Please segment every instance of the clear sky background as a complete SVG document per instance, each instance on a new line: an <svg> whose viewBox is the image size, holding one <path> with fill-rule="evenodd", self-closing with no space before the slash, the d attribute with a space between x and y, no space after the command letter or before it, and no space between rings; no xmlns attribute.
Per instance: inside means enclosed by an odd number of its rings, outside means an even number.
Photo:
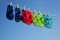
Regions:
<svg viewBox="0 0 60 40"><path fill-rule="evenodd" d="M60 0L6 0L0 0L0 40L60 40ZM19 23L14 22L16 21L15 20L9 21L6 17L6 13L7 5L11 2L12 1L13 3L14 9L14 11L17 4L18 4L22 11L22 9L25 5L26 9L30 8L31 12L32 10L32 13L35 8L37 12L41 11L43 15L44 14L44 10L45 11L50 13L53 20L53 25L51 29L44 27L41 28L41 27L34 26L33 24L29 25L24 24L21 20ZM14 12L14 14L15 14L15 13ZM7 3L8 3L8 4L7 4Z"/></svg>

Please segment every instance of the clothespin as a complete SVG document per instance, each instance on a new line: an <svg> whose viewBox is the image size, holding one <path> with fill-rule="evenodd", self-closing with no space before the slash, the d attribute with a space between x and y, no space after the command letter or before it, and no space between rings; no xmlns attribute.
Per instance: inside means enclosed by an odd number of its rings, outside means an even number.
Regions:
<svg viewBox="0 0 60 40"><path fill-rule="evenodd" d="M47 15L46 11L44 11L44 15Z"/></svg>
<svg viewBox="0 0 60 40"><path fill-rule="evenodd" d="M48 14L46 15L51 16L49 12L48 13Z"/></svg>
<svg viewBox="0 0 60 40"><path fill-rule="evenodd" d="M34 9L33 13L36 13L36 9Z"/></svg>
<svg viewBox="0 0 60 40"><path fill-rule="evenodd" d="M24 5L24 10L26 10L25 6Z"/></svg>
<svg viewBox="0 0 60 40"><path fill-rule="evenodd" d="M30 11L30 8L28 8L28 11Z"/></svg>
<svg viewBox="0 0 60 40"><path fill-rule="evenodd" d="M12 2L11 1L9 5L12 6Z"/></svg>
<svg viewBox="0 0 60 40"><path fill-rule="evenodd" d="M41 12L40 10L38 14L41 14Z"/></svg>
<svg viewBox="0 0 60 40"><path fill-rule="evenodd" d="M17 3L16 8L19 8L19 5Z"/></svg>
<svg viewBox="0 0 60 40"><path fill-rule="evenodd" d="M34 12L36 12L36 9L34 9Z"/></svg>

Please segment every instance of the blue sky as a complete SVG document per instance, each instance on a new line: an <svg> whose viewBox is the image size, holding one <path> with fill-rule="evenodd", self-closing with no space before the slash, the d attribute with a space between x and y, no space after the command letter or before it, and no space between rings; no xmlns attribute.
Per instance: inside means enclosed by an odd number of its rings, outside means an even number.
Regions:
<svg viewBox="0 0 60 40"><path fill-rule="evenodd" d="M0 40L60 40L60 0L5 0L0 0ZM6 13L7 5L8 5L11 1L13 2L14 10L16 5L17 5L17 3L22 11L22 9L25 5L26 9L30 8L31 12L32 10L32 13L35 8L37 12L41 11L43 15L44 11L45 11L50 13L53 20L53 25L51 29L44 27L43 28L32 25L34 24L28 25L25 24L21 21L18 23L15 22L15 20L10 21L7 19L6 18ZM7 4L7 3L8 3L8 4Z"/></svg>

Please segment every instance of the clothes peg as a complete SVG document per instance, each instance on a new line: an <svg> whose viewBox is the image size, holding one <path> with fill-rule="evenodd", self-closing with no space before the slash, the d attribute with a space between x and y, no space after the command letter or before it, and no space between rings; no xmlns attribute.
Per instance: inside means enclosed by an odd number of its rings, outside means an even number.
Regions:
<svg viewBox="0 0 60 40"><path fill-rule="evenodd" d="M9 20L13 20L14 17L13 12L13 8L12 1L7 7L6 18Z"/></svg>
<svg viewBox="0 0 60 40"><path fill-rule="evenodd" d="M16 22L20 22L21 18L21 12L19 6L17 5L15 9L15 20Z"/></svg>
<svg viewBox="0 0 60 40"><path fill-rule="evenodd" d="M43 27L44 25L44 20L42 15L40 11L39 12L37 16L37 20L39 24L40 27Z"/></svg>
<svg viewBox="0 0 60 40"><path fill-rule="evenodd" d="M44 19L44 23L45 27L50 28L52 27L52 18L47 14L48 15L43 15Z"/></svg>
<svg viewBox="0 0 60 40"><path fill-rule="evenodd" d="M27 23L25 23L29 25L32 24L32 13L28 7L27 14Z"/></svg>
<svg viewBox="0 0 60 40"><path fill-rule="evenodd" d="M27 12L25 8L25 6L23 10L22 8L22 13L21 18L22 16L22 22L25 23L26 23L27 19Z"/></svg>
<svg viewBox="0 0 60 40"><path fill-rule="evenodd" d="M33 23L35 26L39 26L39 24L37 20L37 14L35 10L34 9L33 16Z"/></svg>

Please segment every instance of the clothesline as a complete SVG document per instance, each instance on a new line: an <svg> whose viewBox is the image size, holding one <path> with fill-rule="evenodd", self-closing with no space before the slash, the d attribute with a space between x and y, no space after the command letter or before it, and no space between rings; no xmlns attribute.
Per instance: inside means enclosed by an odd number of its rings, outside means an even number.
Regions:
<svg viewBox="0 0 60 40"><path fill-rule="evenodd" d="M55 15L49 14L50 16L55 17L59 17L60 19L60 16L59 15ZM5 1L0 1L0 2L8 5L9 3ZM14 7L17 7L15 6L17 5L13 4ZM20 7L20 8L24 9L21 7Z"/></svg>
<svg viewBox="0 0 60 40"><path fill-rule="evenodd" d="M36 12L36 10L33 11L33 15L32 12L30 11L29 7L28 10L25 10L25 8L24 9L22 9L22 15L20 15L20 8L18 8L20 6L12 4L12 2L9 4L8 2L3 1L3 3L8 4L8 7L7 7L6 17L7 19L12 21L14 19L15 20L15 22L19 22L21 21L26 24L29 25L33 23L36 26L42 27L45 26L45 27L50 28L52 27L52 18L50 16L51 16L50 14L45 12L43 16L39 10L38 16ZM13 6L17 8L15 8L15 16L14 16L13 11L14 11L13 9ZM15 17L15 18L14 18Z"/></svg>

